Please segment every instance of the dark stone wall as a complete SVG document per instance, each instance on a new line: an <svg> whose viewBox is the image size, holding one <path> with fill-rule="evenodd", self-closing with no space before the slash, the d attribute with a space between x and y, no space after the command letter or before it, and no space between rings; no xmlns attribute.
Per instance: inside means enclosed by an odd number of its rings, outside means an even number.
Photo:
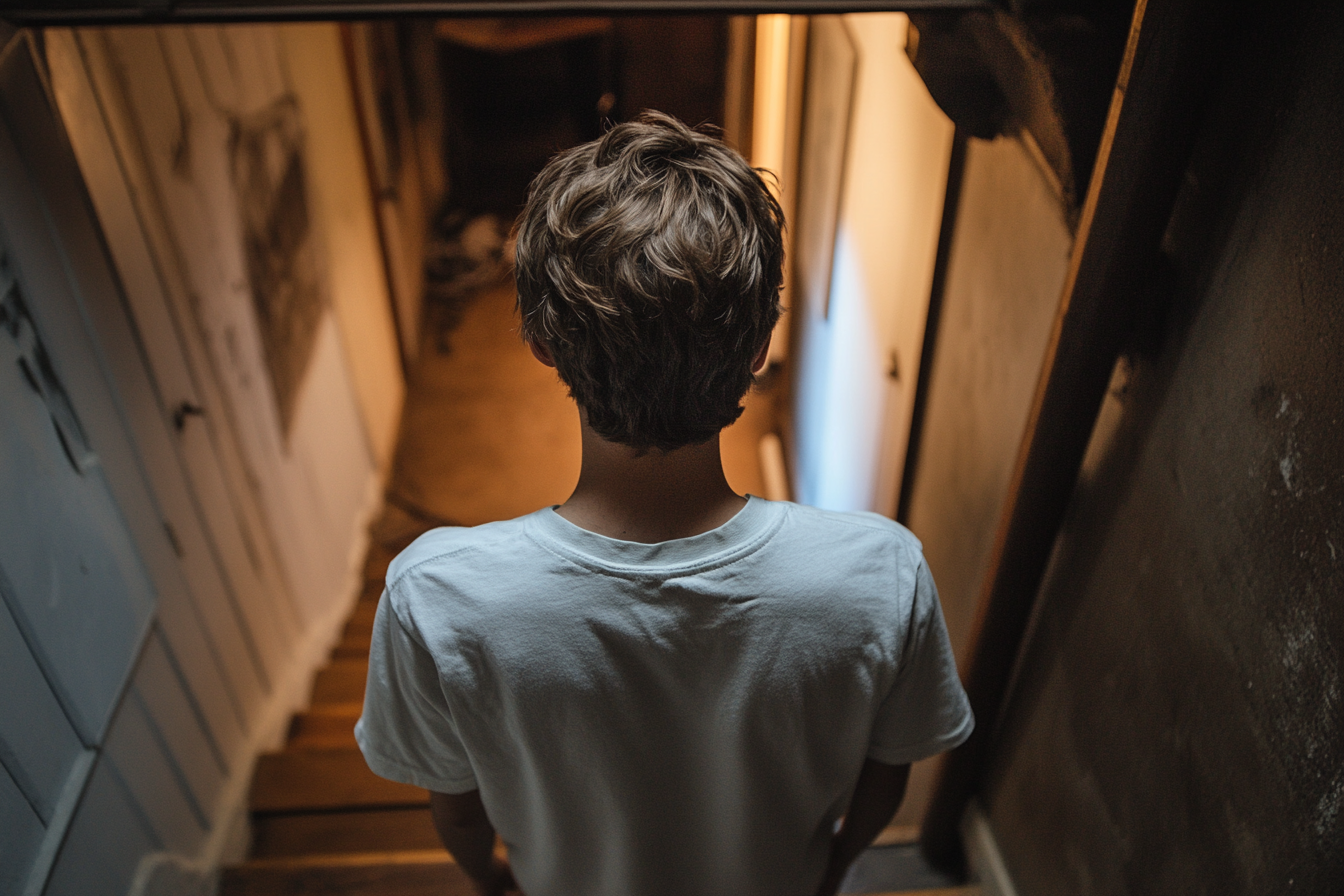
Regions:
<svg viewBox="0 0 1344 896"><path fill-rule="evenodd" d="M1165 305L1120 365L1041 593L1033 626L999 734L985 798L994 830L1021 894L1338 894L1344 891L1344 455L1344 17L1344 6L1297 4L1240 18L1165 244L1172 270Z"/></svg>

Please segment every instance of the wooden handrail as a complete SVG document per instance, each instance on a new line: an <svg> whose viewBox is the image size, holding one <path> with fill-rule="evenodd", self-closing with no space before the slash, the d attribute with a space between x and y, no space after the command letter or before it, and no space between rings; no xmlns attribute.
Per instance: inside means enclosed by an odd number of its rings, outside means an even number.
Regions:
<svg viewBox="0 0 1344 896"><path fill-rule="evenodd" d="M1186 169L1213 76L1218 40L1208 29L1218 18L1212 0L1139 0L1088 190L1060 302L982 590L964 679L978 724L970 740L947 756L922 828L921 843L928 858L943 868L959 868L963 862L958 825L971 796L980 790L989 761L1014 665L1022 650L1026 627L1116 360L1133 323L1133 313L1159 259L1161 241Z"/></svg>

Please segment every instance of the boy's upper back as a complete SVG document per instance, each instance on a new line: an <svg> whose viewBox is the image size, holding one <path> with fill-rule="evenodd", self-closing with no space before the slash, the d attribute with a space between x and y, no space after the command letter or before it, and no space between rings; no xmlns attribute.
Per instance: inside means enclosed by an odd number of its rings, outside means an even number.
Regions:
<svg viewBox="0 0 1344 896"><path fill-rule="evenodd" d="M383 775L450 794L479 788L489 816L507 844L515 875L529 896L582 893L781 894L806 892L824 867L833 824L848 804L855 770L866 757L898 765L948 749L970 732L970 713L955 672L935 592L916 539L900 526L875 515L838 514L753 498L727 525L695 537L657 544L618 541L577 528L548 508L514 521L427 533L393 563L376 625L366 710L357 733L371 768Z"/></svg>

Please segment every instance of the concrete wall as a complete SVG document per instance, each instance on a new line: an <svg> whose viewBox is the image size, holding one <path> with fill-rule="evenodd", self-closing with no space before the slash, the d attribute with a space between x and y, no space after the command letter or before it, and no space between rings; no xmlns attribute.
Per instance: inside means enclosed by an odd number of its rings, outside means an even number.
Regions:
<svg viewBox="0 0 1344 896"><path fill-rule="evenodd" d="M1017 888L1025 894L1338 894L1344 874L1344 454L1344 124L1344 10L1304 4L1242 20L1166 239L1176 278L1166 316L1118 370L1039 599L1035 628L1006 711L987 794L989 816Z"/></svg>

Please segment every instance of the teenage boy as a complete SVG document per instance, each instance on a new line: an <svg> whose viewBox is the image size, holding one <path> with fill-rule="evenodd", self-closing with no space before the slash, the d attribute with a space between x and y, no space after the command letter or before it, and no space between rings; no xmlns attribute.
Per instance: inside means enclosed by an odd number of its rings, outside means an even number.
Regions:
<svg viewBox="0 0 1344 896"><path fill-rule="evenodd" d="M664 115L648 113L554 159L536 179L519 225L516 263L523 336L541 362L555 367L580 409L583 457L578 487L565 503L515 520L427 532L392 563L376 619L364 713L355 731L370 768L382 776L427 788L440 838L483 895L519 889L534 896L830 896L851 862L891 819L904 793L910 763L957 745L969 735L973 719L956 673L934 586L917 541L906 529L878 515L835 513L735 494L722 473L718 433L737 418L778 317L783 255L781 210L761 179L734 151ZM508 862L491 855L496 832L507 846Z"/></svg>

